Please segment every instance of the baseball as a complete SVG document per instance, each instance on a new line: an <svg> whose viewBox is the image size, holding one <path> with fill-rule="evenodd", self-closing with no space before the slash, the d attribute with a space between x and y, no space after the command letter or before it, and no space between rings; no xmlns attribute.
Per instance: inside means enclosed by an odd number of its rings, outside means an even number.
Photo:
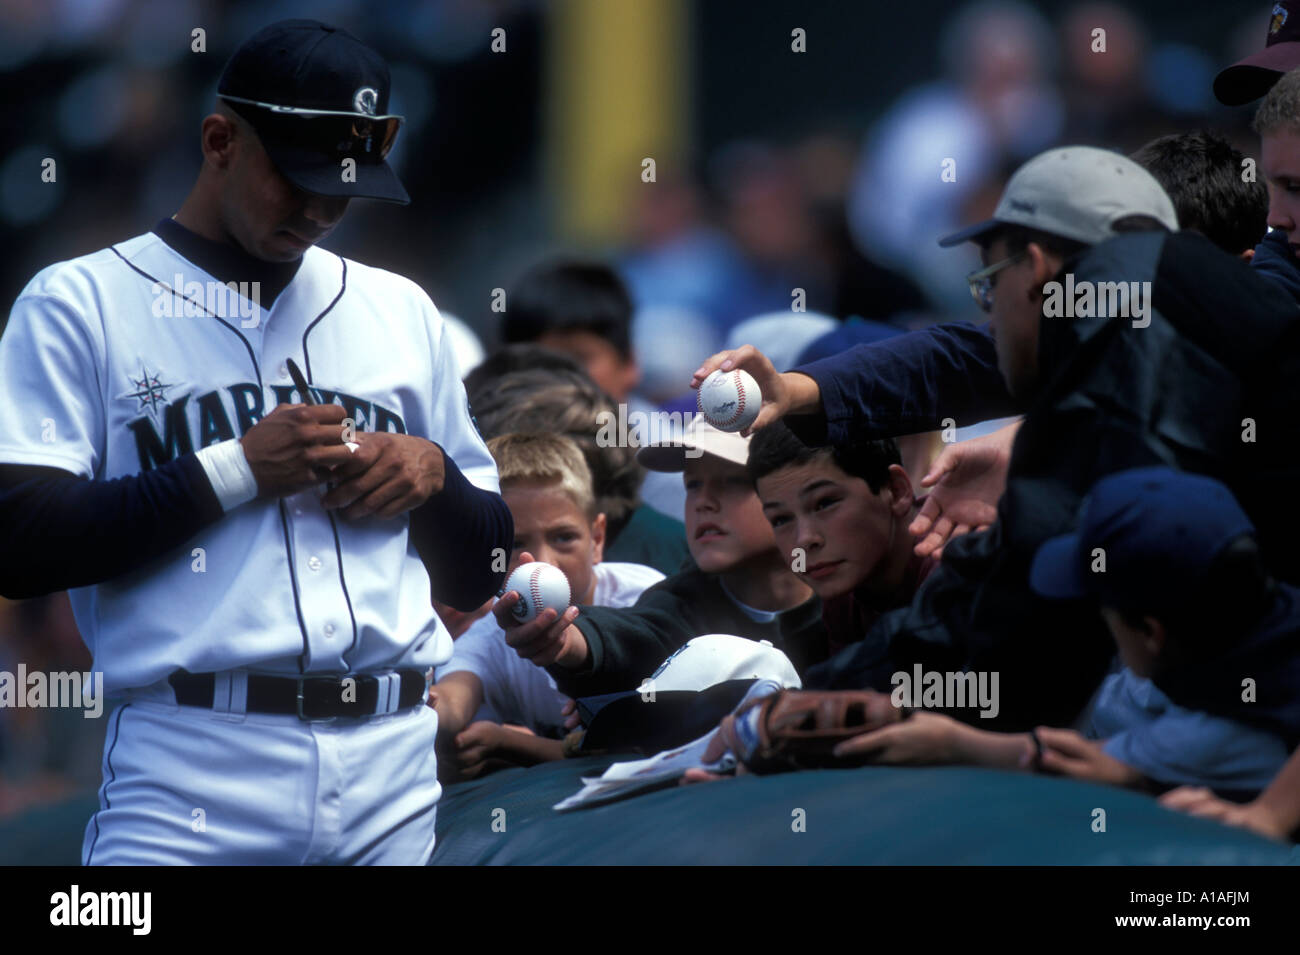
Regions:
<svg viewBox="0 0 1300 955"><path fill-rule="evenodd" d="M761 393L755 379L744 370L736 369L729 372L718 370L714 372L700 385L697 395L697 407L708 423L719 430L727 432L738 432L750 426L758 415L762 400Z"/></svg>
<svg viewBox="0 0 1300 955"><path fill-rule="evenodd" d="M511 573L506 584L506 591L516 591L522 596L512 609L513 616L521 622L531 621L549 607L561 614L570 606L570 587L566 576L558 567L542 562L523 563Z"/></svg>

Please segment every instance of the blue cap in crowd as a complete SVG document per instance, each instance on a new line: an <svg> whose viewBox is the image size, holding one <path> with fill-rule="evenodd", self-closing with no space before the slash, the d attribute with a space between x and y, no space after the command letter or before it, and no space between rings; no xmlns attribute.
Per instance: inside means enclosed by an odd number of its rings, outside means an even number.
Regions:
<svg viewBox="0 0 1300 955"><path fill-rule="evenodd" d="M1213 561L1233 539L1256 530L1229 490L1221 482L1205 476L1175 471L1167 467L1148 467L1116 473L1099 480L1084 501L1077 532L1049 539L1037 551L1030 570L1030 585L1034 591L1048 598L1095 597L1104 604L1129 609L1156 610L1195 604L1200 587L1207 583ZM1104 572L1093 571L1093 550L1104 550Z"/></svg>
<svg viewBox="0 0 1300 955"><path fill-rule="evenodd" d="M906 330L881 321L869 320L856 316L851 316L834 328L815 339L801 350L793 367L802 365L840 354L860 344L869 344L904 334Z"/></svg>

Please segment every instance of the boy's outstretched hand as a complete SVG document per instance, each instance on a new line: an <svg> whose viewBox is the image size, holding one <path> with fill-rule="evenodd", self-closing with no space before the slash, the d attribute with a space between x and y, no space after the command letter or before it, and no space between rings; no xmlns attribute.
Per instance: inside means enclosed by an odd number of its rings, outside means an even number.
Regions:
<svg viewBox="0 0 1300 955"><path fill-rule="evenodd" d="M1164 794L1158 801L1167 808L1182 811L1192 815L1247 829L1271 838L1285 840L1289 834L1284 823L1273 815L1259 799L1243 804L1233 803L1216 796L1209 788L1184 786Z"/></svg>
<svg viewBox="0 0 1300 955"><path fill-rule="evenodd" d="M576 669L586 662L588 655L586 639L578 628L571 625L579 613L577 606L570 606L561 614L549 607L531 621L522 623L513 616L512 608L522 598L518 591L505 592L493 607L492 612L505 634L506 643L521 657L543 668L554 663L569 669ZM519 564L533 562L533 556L525 551L520 556Z"/></svg>
<svg viewBox="0 0 1300 955"><path fill-rule="evenodd" d="M1075 730L1040 727L1036 731L1043 748L1040 764L1044 770L1078 779L1130 787L1143 780L1139 771L1105 753L1102 741L1089 740Z"/></svg>
<svg viewBox="0 0 1300 955"><path fill-rule="evenodd" d="M921 480L922 487L933 488L909 528L910 534L919 539L914 549L917 555L941 558L944 545L952 538L976 530L984 530L996 520L998 502L1005 490L1011 448L1021 423L1017 422L989 435L947 445L931 465L929 471Z"/></svg>
<svg viewBox="0 0 1300 955"><path fill-rule="evenodd" d="M957 721L945 715L917 711L907 718L837 744L833 752L836 757L855 757L879 764L908 765L948 764L958 761L957 736L960 725Z"/></svg>

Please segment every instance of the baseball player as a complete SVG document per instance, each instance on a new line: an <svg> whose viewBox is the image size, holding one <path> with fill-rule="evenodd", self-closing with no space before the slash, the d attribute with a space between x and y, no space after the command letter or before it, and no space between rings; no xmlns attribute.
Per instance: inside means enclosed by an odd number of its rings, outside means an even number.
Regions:
<svg viewBox="0 0 1300 955"><path fill-rule="evenodd" d="M389 71L381 56L347 33L307 19L265 27L238 48L219 80L217 109L202 121L202 169L181 210L148 233L41 271L19 295L0 343L0 543L2 592L16 598L68 588L77 623L109 690L126 698L108 717L100 805L84 833L84 864L426 863L433 850L436 801L435 712L425 705L427 671L451 658L452 640L431 606L429 594L467 611L497 592L513 531L492 459L476 430L440 315L416 283L317 248L355 197L410 201L385 158L402 120L388 113Z"/></svg>

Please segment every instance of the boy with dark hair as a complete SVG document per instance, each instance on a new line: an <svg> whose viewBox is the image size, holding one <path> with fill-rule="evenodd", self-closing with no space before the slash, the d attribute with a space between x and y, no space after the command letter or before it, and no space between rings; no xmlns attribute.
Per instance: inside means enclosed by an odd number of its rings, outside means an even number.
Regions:
<svg viewBox="0 0 1300 955"><path fill-rule="evenodd" d="M1130 158L1148 171L1168 193L1174 204L1178 220L1184 230L1193 229L1202 233L1225 252L1250 260L1255 247L1267 231L1268 195L1264 186L1253 178L1246 179L1245 156L1218 133L1202 131L1167 135L1150 141L1131 154Z"/></svg>
<svg viewBox="0 0 1300 955"><path fill-rule="evenodd" d="M899 450L892 439L869 440L854 435L840 445L807 446L779 421L752 437L747 467L782 553L790 558L794 571L822 598L830 654L861 638L881 612L906 604L938 561L915 555L907 526L917 511L911 483L901 464Z"/></svg>
<svg viewBox="0 0 1300 955"><path fill-rule="evenodd" d="M526 273L508 293L501 331L503 341L509 344L529 342L572 355L581 363L595 382L617 402L626 401L641 377L631 344L632 301L623 282L613 270L601 263L563 260L538 265Z"/></svg>

